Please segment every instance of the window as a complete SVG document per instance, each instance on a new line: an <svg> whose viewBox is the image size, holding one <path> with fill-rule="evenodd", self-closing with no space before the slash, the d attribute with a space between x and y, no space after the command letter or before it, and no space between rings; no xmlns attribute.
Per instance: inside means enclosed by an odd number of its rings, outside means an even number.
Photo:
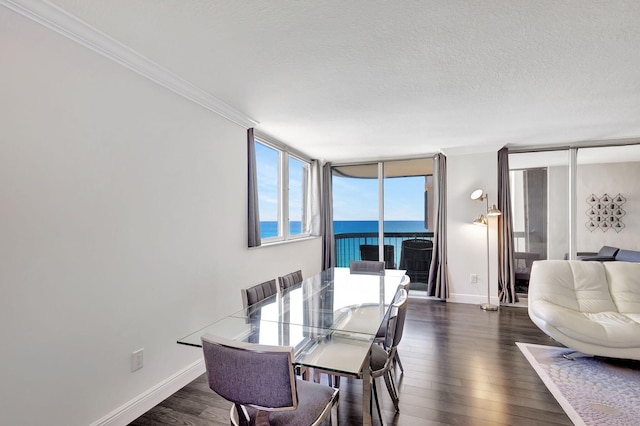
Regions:
<svg viewBox="0 0 640 426"><path fill-rule="evenodd" d="M309 191L309 175L310 165L307 161L297 157L275 146L255 139L255 145L261 240L265 243L286 240L308 236L310 232L307 211L307 199Z"/></svg>
<svg viewBox="0 0 640 426"><path fill-rule="evenodd" d="M352 165L339 165L332 168L333 222L336 253L336 266L349 267L349 260L376 260L380 258L380 241L383 241L382 251L386 269L406 269L406 262L402 263L404 240L431 239L433 235L433 216L430 212L433 207L433 158L428 158ZM412 270L412 289L426 289L428 263L422 262L423 268ZM424 254L429 257L425 249Z"/></svg>

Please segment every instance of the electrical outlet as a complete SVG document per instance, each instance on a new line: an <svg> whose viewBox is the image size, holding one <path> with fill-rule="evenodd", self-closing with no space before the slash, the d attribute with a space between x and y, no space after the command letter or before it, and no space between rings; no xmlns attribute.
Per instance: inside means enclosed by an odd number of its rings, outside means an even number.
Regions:
<svg viewBox="0 0 640 426"><path fill-rule="evenodd" d="M478 282L478 278L477 274L471 274L470 277L470 283L476 283Z"/></svg>
<svg viewBox="0 0 640 426"><path fill-rule="evenodd" d="M142 368L144 359L143 360L144 348L142 348L135 351L131 354L131 371L133 372L138 370Z"/></svg>

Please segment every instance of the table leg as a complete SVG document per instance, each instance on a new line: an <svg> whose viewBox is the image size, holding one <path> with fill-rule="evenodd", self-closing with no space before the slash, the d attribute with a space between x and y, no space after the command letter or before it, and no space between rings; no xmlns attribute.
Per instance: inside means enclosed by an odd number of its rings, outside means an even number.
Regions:
<svg viewBox="0 0 640 426"><path fill-rule="evenodd" d="M370 359L371 352L369 351L363 365L362 379L363 387L362 415L363 419L363 425L371 426L372 422L372 418L371 414L372 410L371 391Z"/></svg>

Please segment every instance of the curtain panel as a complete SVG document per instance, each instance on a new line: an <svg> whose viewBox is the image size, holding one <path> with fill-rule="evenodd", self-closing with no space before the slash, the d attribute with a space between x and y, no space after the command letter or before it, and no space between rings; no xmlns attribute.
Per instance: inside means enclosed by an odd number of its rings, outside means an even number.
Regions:
<svg viewBox="0 0 640 426"><path fill-rule="evenodd" d="M502 148L498 153L498 208L502 213L498 220L498 247L499 265L498 274L499 296L501 303L514 303L518 302L518 298L515 287L515 273L513 231L513 216L510 193L510 183L508 153L508 148Z"/></svg>
<svg viewBox="0 0 640 426"><path fill-rule="evenodd" d="M259 212L258 190L255 147L254 136L254 129L250 128L247 132L248 180L248 247L257 247L261 245L260 221Z"/></svg>
<svg viewBox="0 0 640 426"><path fill-rule="evenodd" d="M322 215L321 224L322 246L322 270L335 266L335 245L333 235L334 231L333 226L332 170L331 163L327 161L322 168L321 203Z"/></svg>
<svg viewBox="0 0 640 426"><path fill-rule="evenodd" d="M428 287L427 291L429 296L437 297L443 300L449 298L447 253L446 234L446 221L447 217L446 200L446 157L442 154L438 154L434 159L434 193L435 211L433 248L432 259L429 274Z"/></svg>

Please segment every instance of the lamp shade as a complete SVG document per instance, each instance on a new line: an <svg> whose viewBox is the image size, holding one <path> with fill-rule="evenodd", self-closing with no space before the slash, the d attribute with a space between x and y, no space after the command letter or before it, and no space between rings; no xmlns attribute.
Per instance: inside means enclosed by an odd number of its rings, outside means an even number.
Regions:
<svg viewBox="0 0 640 426"><path fill-rule="evenodd" d="M501 215L501 211L497 208L495 204L494 203L490 209L488 209L487 215L490 216L497 216Z"/></svg>
<svg viewBox="0 0 640 426"><path fill-rule="evenodd" d="M484 215L480 215L480 216L473 220L473 224L476 225L485 226L488 224L487 219Z"/></svg>
<svg viewBox="0 0 640 426"><path fill-rule="evenodd" d="M472 192L470 198L473 200L483 200L483 195L484 193L482 189L476 189L476 190Z"/></svg>

